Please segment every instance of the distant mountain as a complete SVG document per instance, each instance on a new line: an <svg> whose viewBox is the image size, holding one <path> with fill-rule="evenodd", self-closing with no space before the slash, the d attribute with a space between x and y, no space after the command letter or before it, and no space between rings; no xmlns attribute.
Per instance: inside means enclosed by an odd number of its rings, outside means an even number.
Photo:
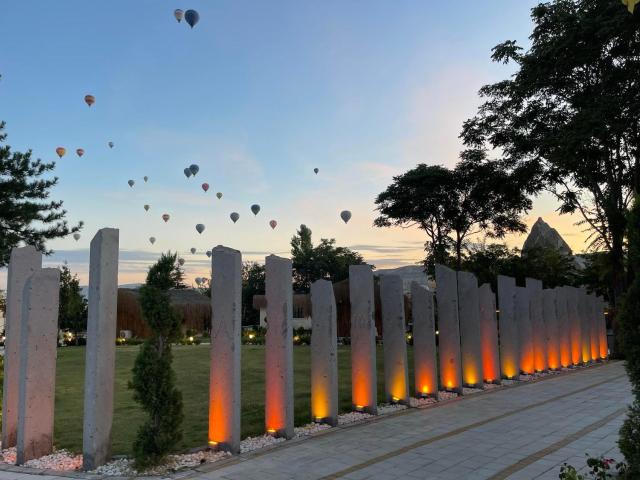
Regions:
<svg viewBox="0 0 640 480"><path fill-rule="evenodd" d="M390 269L379 269L374 271L374 275L378 276L389 275L391 274L400 276L403 281L403 288L405 293L410 292L412 282L414 281L421 285L426 286L428 285L428 279L423 267L419 265L409 265Z"/></svg>
<svg viewBox="0 0 640 480"><path fill-rule="evenodd" d="M129 289L136 289L142 286L142 284L140 283L136 283L134 284L123 284L118 286L118 288ZM81 291L81 294L86 298L88 298L88 285L86 286L82 286L80 287Z"/></svg>
<svg viewBox="0 0 640 480"><path fill-rule="evenodd" d="M523 245L522 249L523 253L532 248L553 248L565 255L572 256L572 251L568 244L564 240L560 234L540 217L539 217L533 226Z"/></svg>

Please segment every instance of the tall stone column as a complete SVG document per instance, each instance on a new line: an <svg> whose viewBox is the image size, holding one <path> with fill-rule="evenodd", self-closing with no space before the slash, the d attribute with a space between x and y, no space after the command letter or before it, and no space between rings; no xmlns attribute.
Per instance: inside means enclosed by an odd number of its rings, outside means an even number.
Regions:
<svg viewBox="0 0 640 480"><path fill-rule="evenodd" d="M563 286L561 287L556 287L556 314L558 326L560 365L565 368L571 366L571 342L570 325L568 309L568 287Z"/></svg>
<svg viewBox="0 0 640 480"><path fill-rule="evenodd" d="M212 311L210 361L209 408L208 442L212 447L233 453L240 453L241 415L241 342L242 276L242 257L239 251L222 246L216 246L212 251L211 305ZM282 287L283 295L286 296L286 284ZM290 278L287 286L291 289ZM283 275L285 283L287 275ZM286 300L281 300L286 306Z"/></svg>
<svg viewBox="0 0 640 480"><path fill-rule="evenodd" d="M581 334L581 360L584 364L590 362L591 358L590 322L590 318L588 304L588 297L585 288L578 288L578 298L577 309L579 318Z"/></svg>
<svg viewBox="0 0 640 480"><path fill-rule="evenodd" d="M526 288L528 289L530 297L530 319L532 327L532 332L534 355L534 369L541 372L548 370L546 338L547 337L542 308L543 303L542 294L543 286L541 281L536 279L526 278Z"/></svg>
<svg viewBox="0 0 640 480"><path fill-rule="evenodd" d="M605 360L608 356L608 343L607 334L606 317L604 313L605 309L605 304L604 300L600 295L597 298L597 313L596 311L599 336L599 350L600 358Z"/></svg>
<svg viewBox="0 0 640 480"><path fill-rule="evenodd" d="M599 358L600 349L599 348L599 333L598 329L597 308L597 300L595 294L588 294L588 303L590 326L590 336L591 358L593 361L597 361Z"/></svg>
<svg viewBox="0 0 640 480"><path fill-rule="evenodd" d="M115 353L115 340L117 336L117 309L119 230L111 228L103 228L97 232L90 244L90 262L88 303L87 342L85 368L83 436L83 469L93 470L107 462L111 455L111 437L114 403Z"/></svg>
<svg viewBox="0 0 640 480"><path fill-rule="evenodd" d="M386 402L400 402L404 404L409 404L409 390L404 303L403 281L399 275L380 275L380 282L381 310L382 316L385 386Z"/></svg>
<svg viewBox="0 0 640 480"><path fill-rule="evenodd" d="M434 296L432 291L422 286L416 282L412 282L411 287L414 358L414 371L416 396L437 395L438 390L437 355L435 336L435 313Z"/></svg>
<svg viewBox="0 0 640 480"><path fill-rule="evenodd" d="M463 385L478 388L483 388L483 372L480 321L480 309L477 279L471 272L457 272L458 301L461 342L462 373Z"/></svg>
<svg viewBox="0 0 640 480"><path fill-rule="evenodd" d="M290 439L294 434L293 381L292 294L292 261L287 259L271 255L266 258L266 283L267 319L265 377L265 420L267 432Z"/></svg>
<svg viewBox="0 0 640 480"><path fill-rule="evenodd" d="M439 355L440 383L442 388L462 394L463 381L462 375L460 339L460 330L458 316L457 272L437 263L435 267L436 275L436 292L438 319L439 341L438 351Z"/></svg>
<svg viewBox="0 0 640 480"><path fill-rule="evenodd" d="M311 346L311 416L314 421L326 423L337 427L339 402L338 397L337 331L337 320L335 296L332 283L325 280L317 280L311 286L312 327Z"/></svg>
<svg viewBox="0 0 640 480"><path fill-rule="evenodd" d="M2 417L2 448L4 449L16 446L18 422L18 405L20 366L20 349L21 341L23 298L25 283L30 276L41 268L42 254L32 246L12 249L8 269L5 326L5 342Z"/></svg>
<svg viewBox="0 0 640 480"><path fill-rule="evenodd" d="M373 274L370 265L351 265L349 269L349 280L351 319L351 329L352 401L354 409L376 415L377 411L376 345L375 309Z"/></svg>
<svg viewBox="0 0 640 480"><path fill-rule="evenodd" d="M579 290L575 287L566 287L568 295L568 310L570 327L571 345L571 360L573 365L579 365L582 361L582 351L581 324L578 310L579 296Z"/></svg>
<svg viewBox="0 0 640 480"><path fill-rule="evenodd" d="M23 295L20 355L20 381L18 405L17 464L52 453L53 449L53 438L55 391L59 297L59 270L55 268L44 268L33 273L26 282Z"/></svg>
<svg viewBox="0 0 640 480"><path fill-rule="evenodd" d="M490 284L486 283L479 288L480 320L480 331L482 351L483 379L488 382L499 382L501 377L500 372L500 368L498 344L498 328L496 316L496 303L495 294L492 292Z"/></svg>
<svg viewBox="0 0 640 480"><path fill-rule="evenodd" d="M523 287L516 287L515 305L519 336L520 356L520 369L523 373L528 374L534 373L534 351L532 330L532 326L530 318L530 294L528 289Z"/></svg>
<svg viewBox="0 0 640 480"><path fill-rule="evenodd" d="M557 299L556 290L552 289L544 289L542 293L543 305L543 316L546 329L546 341L548 366L552 369L559 369L561 365L560 358L560 343L557 312Z"/></svg>
<svg viewBox="0 0 640 480"><path fill-rule="evenodd" d="M515 278L499 275L497 280L498 284L499 320L499 333L500 363L501 377L511 379L518 376L520 369L520 356L519 337L517 319L515 309L515 305L516 287Z"/></svg>

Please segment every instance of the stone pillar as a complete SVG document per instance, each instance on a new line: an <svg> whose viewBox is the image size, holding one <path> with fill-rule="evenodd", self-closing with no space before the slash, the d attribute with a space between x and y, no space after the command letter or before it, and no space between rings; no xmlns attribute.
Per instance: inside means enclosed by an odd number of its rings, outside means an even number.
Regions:
<svg viewBox="0 0 640 480"><path fill-rule="evenodd" d="M591 358L590 323L588 303L588 297L585 288L578 288L578 301L577 308L579 319L581 334L581 359L582 363L586 363L590 362Z"/></svg>
<svg viewBox="0 0 640 480"><path fill-rule="evenodd" d="M352 404L354 409L376 415L377 410L376 344L376 332L374 312L375 308L373 274L370 265L351 265L349 269L349 280L351 319Z"/></svg>
<svg viewBox="0 0 640 480"><path fill-rule="evenodd" d="M523 287L516 287L515 305L516 321L518 326L520 353L520 369L523 373L528 374L534 373L534 352L532 330L532 326L530 318L530 303L529 290Z"/></svg>
<svg viewBox="0 0 640 480"><path fill-rule="evenodd" d="M480 321L480 309L477 279L471 272L457 272L458 301L461 344L462 372L463 385L476 388L483 388L483 372Z"/></svg>
<svg viewBox="0 0 640 480"><path fill-rule="evenodd" d="M242 277L242 257L239 251L222 246L216 246L212 251L211 305L212 311L210 361L209 408L208 442L212 447L233 453L240 453L241 415L241 343ZM284 275L282 291L285 297L287 284L291 290L291 281ZM287 358L275 360L276 368L287 365ZM289 325L289 336L284 339L277 338L277 342L289 340L289 352L291 348L291 328ZM276 386L274 390L287 392L286 387ZM278 343L278 347L282 347L282 352L286 352L287 347ZM279 300L286 306L286 299Z"/></svg>
<svg viewBox="0 0 640 480"><path fill-rule="evenodd" d="M498 284L499 318L499 327L500 369L502 378L512 379L518 376L520 369L520 356L519 337L517 319L515 311L515 305L516 287L515 278L499 275L497 280Z"/></svg>
<svg viewBox="0 0 640 480"><path fill-rule="evenodd" d="M555 289L544 289L542 293L543 305L543 316L546 329L547 362L550 369L559 369L561 365L560 358L560 341L558 325L557 308L557 297Z"/></svg>
<svg viewBox="0 0 640 480"><path fill-rule="evenodd" d="M462 376L459 321L458 316L458 301L456 272L440 264L435 264L436 278L436 294L438 318L439 344L438 350L441 388L462 394Z"/></svg>
<svg viewBox="0 0 640 480"><path fill-rule="evenodd" d="M591 360L596 361L599 359L599 355L600 351L599 346L599 335L597 313L597 302L596 295L592 293L593 294L588 295L588 303L590 326L590 338Z"/></svg>
<svg viewBox="0 0 640 480"><path fill-rule="evenodd" d="M22 322L23 296L26 281L30 276L41 268L42 254L32 246L12 249L8 269L5 326L5 345L2 414L2 448L4 449L16 446L18 419L18 405L20 366L20 353Z"/></svg>
<svg viewBox="0 0 640 480"><path fill-rule="evenodd" d="M564 287L556 287L556 313L558 334L559 346L559 353L560 365L565 368L571 366L571 345L570 324L568 310L568 287L562 286Z"/></svg>
<svg viewBox="0 0 640 480"><path fill-rule="evenodd" d="M59 270L55 268L46 268L35 272L26 282L23 295L20 355L20 382L18 404L17 464L52 453L53 449L53 439L56 367L59 297Z"/></svg>
<svg viewBox="0 0 640 480"><path fill-rule="evenodd" d="M266 354L265 369L265 421L267 432L277 436L281 436L290 439L294 434L293 379L292 296L292 261L287 259L271 255L266 258L266 273L267 329L265 350Z"/></svg>
<svg viewBox="0 0 640 480"><path fill-rule="evenodd" d="M90 263L88 301L87 340L85 370L83 431L83 469L92 470L108 462L111 455L111 434L114 404L115 352L115 340L117 336L117 309L119 230L111 228L103 228L97 232L90 244Z"/></svg>
<svg viewBox="0 0 640 480"><path fill-rule="evenodd" d="M496 303L495 294L492 292L490 284L486 283L479 288L480 317L480 331L482 351L483 379L487 382L492 382L499 383L501 377L500 370L498 339L498 328L496 316Z"/></svg>
<svg viewBox="0 0 640 480"><path fill-rule="evenodd" d="M317 280L311 286L312 327L311 346L311 416L314 421L326 423L333 426L337 426L338 418L338 376L337 353L337 322L335 298L332 283L325 280Z"/></svg>
<svg viewBox="0 0 640 480"><path fill-rule="evenodd" d="M405 404L409 404L409 389L404 306L404 295L402 278L397 275L380 275L380 290L383 336L385 392L387 402L399 402Z"/></svg>
<svg viewBox="0 0 640 480"><path fill-rule="evenodd" d="M577 365L581 363L582 359L581 346L582 342L581 335L581 327L578 309L579 295L579 290L574 287L566 287L568 295L568 304L567 302L570 327L571 345L571 360L573 365Z"/></svg>
<svg viewBox="0 0 640 480"><path fill-rule="evenodd" d="M534 369L541 372L548 370L546 338L547 337L543 314L543 303L542 294L543 286L541 281L536 279L526 278L526 288L528 289L530 297L530 318L532 329L532 334L534 354Z"/></svg>
<svg viewBox="0 0 640 480"><path fill-rule="evenodd" d="M608 356L608 343L607 334L606 317L604 313L605 309L605 304L604 300L601 296L597 296L596 312L599 336L599 354L601 359L606 359Z"/></svg>
<svg viewBox="0 0 640 480"><path fill-rule="evenodd" d="M429 395L436 396L438 391L437 354L435 335L435 313L433 292L417 283L412 281L411 287L414 359L414 369L416 397Z"/></svg>

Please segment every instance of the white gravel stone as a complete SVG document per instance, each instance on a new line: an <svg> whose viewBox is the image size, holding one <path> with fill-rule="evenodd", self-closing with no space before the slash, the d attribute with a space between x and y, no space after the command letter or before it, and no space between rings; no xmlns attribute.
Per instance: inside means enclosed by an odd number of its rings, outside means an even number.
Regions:
<svg viewBox="0 0 640 480"><path fill-rule="evenodd" d="M485 383L484 385L484 389L487 390L498 388L499 388L503 385L500 384L492 383Z"/></svg>
<svg viewBox="0 0 640 480"><path fill-rule="evenodd" d="M361 412L348 412L338 416L338 424L343 425L358 422L374 416L367 413Z"/></svg>
<svg viewBox="0 0 640 480"><path fill-rule="evenodd" d="M469 395L481 392L482 390L483 389L475 388L465 387L461 390L463 390L463 395Z"/></svg>
<svg viewBox="0 0 640 480"><path fill-rule="evenodd" d="M519 377L519 381L525 382L530 381L535 377L533 375L525 374L521 374Z"/></svg>
<svg viewBox="0 0 640 480"><path fill-rule="evenodd" d="M406 405L402 404L379 404L378 407L378 413L379 415L383 415L388 414L407 409L408 408Z"/></svg>
<svg viewBox="0 0 640 480"><path fill-rule="evenodd" d="M74 455L65 450L58 450L51 454L35 459L30 460L24 463L25 467L40 469L63 471L73 471L81 469L82 465L82 455Z"/></svg>
<svg viewBox="0 0 640 480"><path fill-rule="evenodd" d="M17 455L17 451L16 447L11 447L0 452L0 463L5 464L15 464Z"/></svg>
<svg viewBox="0 0 640 480"><path fill-rule="evenodd" d="M438 401L444 401L459 397L458 396L457 392L440 391L438 393Z"/></svg>
<svg viewBox="0 0 640 480"><path fill-rule="evenodd" d="M294 437L302 437L311 435L320 431L326 430L332 427L328 424L320 423L310 423L300 427L296 427L294 430Z"/></svg>
<svg viewBox="0 0 640 480"><path fill-rule="evenodd" d="M241 440L240 449L241 453L245 453L266 447L277 443L284 442L286 438L280 437L275 437L271 435L266 434L261 436L255 437L248 437L242 441Z"/></svg>
<svg viewBox="0 0 640 480"><path fill-rule="evenodd" d="M410 407L414 408L418 408L424 406L437 403L437 399L433 397L419 398L411 397L410 400Z"/></svg>

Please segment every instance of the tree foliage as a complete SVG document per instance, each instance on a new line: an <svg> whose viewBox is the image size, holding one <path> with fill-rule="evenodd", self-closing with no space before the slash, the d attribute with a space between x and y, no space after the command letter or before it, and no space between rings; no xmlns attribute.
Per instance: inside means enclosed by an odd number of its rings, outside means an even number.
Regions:
<svg viewBox="0 0 640 480"><path fill-rule="evenodd" d="M46 242L55 238L64 237L81 229L82 221L71 228L65 219L67 211L62 209L63 201L49 201L50 191L58 182L58 177L46 179L40 177L54 170L56 162L44 163L39 159L33 160L30 150L24 153L12 151L10 146L5 144L6 136L4 132L5 123L0 121L0 267L8 265L11 250L21 243L31 245L46 254L52 253L46 247Z"/></svg>
<svg viewBox="0 0 640 480"><path fill-rule="evenodd" d="M244 262L242 268L242 325L257 325L259 322L259 312L253 308L253 296L258 295L265 294L265 266L256 262Z"/></svg>
<svg viewBox="0 0 640 480"><path fill-rule="evenodd" d="M523 232L527 229L520 215L531 208L531 201L523 190L512 182L511 173L504 165L487 159L481 151L463 152L461 160L453 170L440 166L429 166L421 164L405 173L394 178L392 184L375 199L380 214L373 223L379 227L398 226L407 227L416 226L427 233L428 240L424 246L427 253L427 263L446 263L452 249L455 256L455 267L460 268L462 260L464 244L473 236L481 233L492 238L503 238L507 232Z"/></svg>
<svg viewBox="0 0 640 480"><path fill-rule="evenodd" d="M68 265L64 264L60 269L59 309L59 329L64 330L68 330L76 334L87 329L87 300L82 294L77 275L72 275Z"/></svg>
<svg viewBox="0 0 640 480"><path fill-rule="evenodd" d="M512 40L494 46L492 58L495 62L515 64L517 70L512 78L482 87L480 94L483 100L476 115L465 123L461 136L467 148L483 153L491 149L501 153L501 160L520 172L521 186L532 191L545 189L553 193L560 202L560 213L580 213L581 224L590 231L590 247L609 251L614 277L614 300L625 288L624 261L624 241L626 229L626 213L634 190L640 183L638 167L640 139L640 16L630 15L619 2L608 0L554 0L540 4L532 9L533 30L529 49L525 51Z"/></svg>
<svg viewBox="0 0 640 480"><path fill-rule="evenodd" d="M133 368L133 378L129 386L134 390L134 398L149 416L139 430L133 447L136 469L141 469L161 463L170 452L175 448L182 437L183 406L181 393L175 386L175 373L172 367L172 354L171 345L180 338L180 318L171 306L168 290L182 285L181 271L176 261L178 255L169 253L161 255L160 259L149 270L145 284L140 289L140 303L144 319L151 329L151 336L142 344Z"/></svg>
<svg viewBox="0 0 640 480"><path fill-rule="evenodd" d="M364 259L360 254L345 247L336 247L335 239L322 239L318 245L314 246L312 240L312 231L305 225L301 225L295 236L291 239L294 285L294 291L305 292L309 291L311 283L319 279L325 279L335 283L349 277L349 265L364 264Z"/></svg>

